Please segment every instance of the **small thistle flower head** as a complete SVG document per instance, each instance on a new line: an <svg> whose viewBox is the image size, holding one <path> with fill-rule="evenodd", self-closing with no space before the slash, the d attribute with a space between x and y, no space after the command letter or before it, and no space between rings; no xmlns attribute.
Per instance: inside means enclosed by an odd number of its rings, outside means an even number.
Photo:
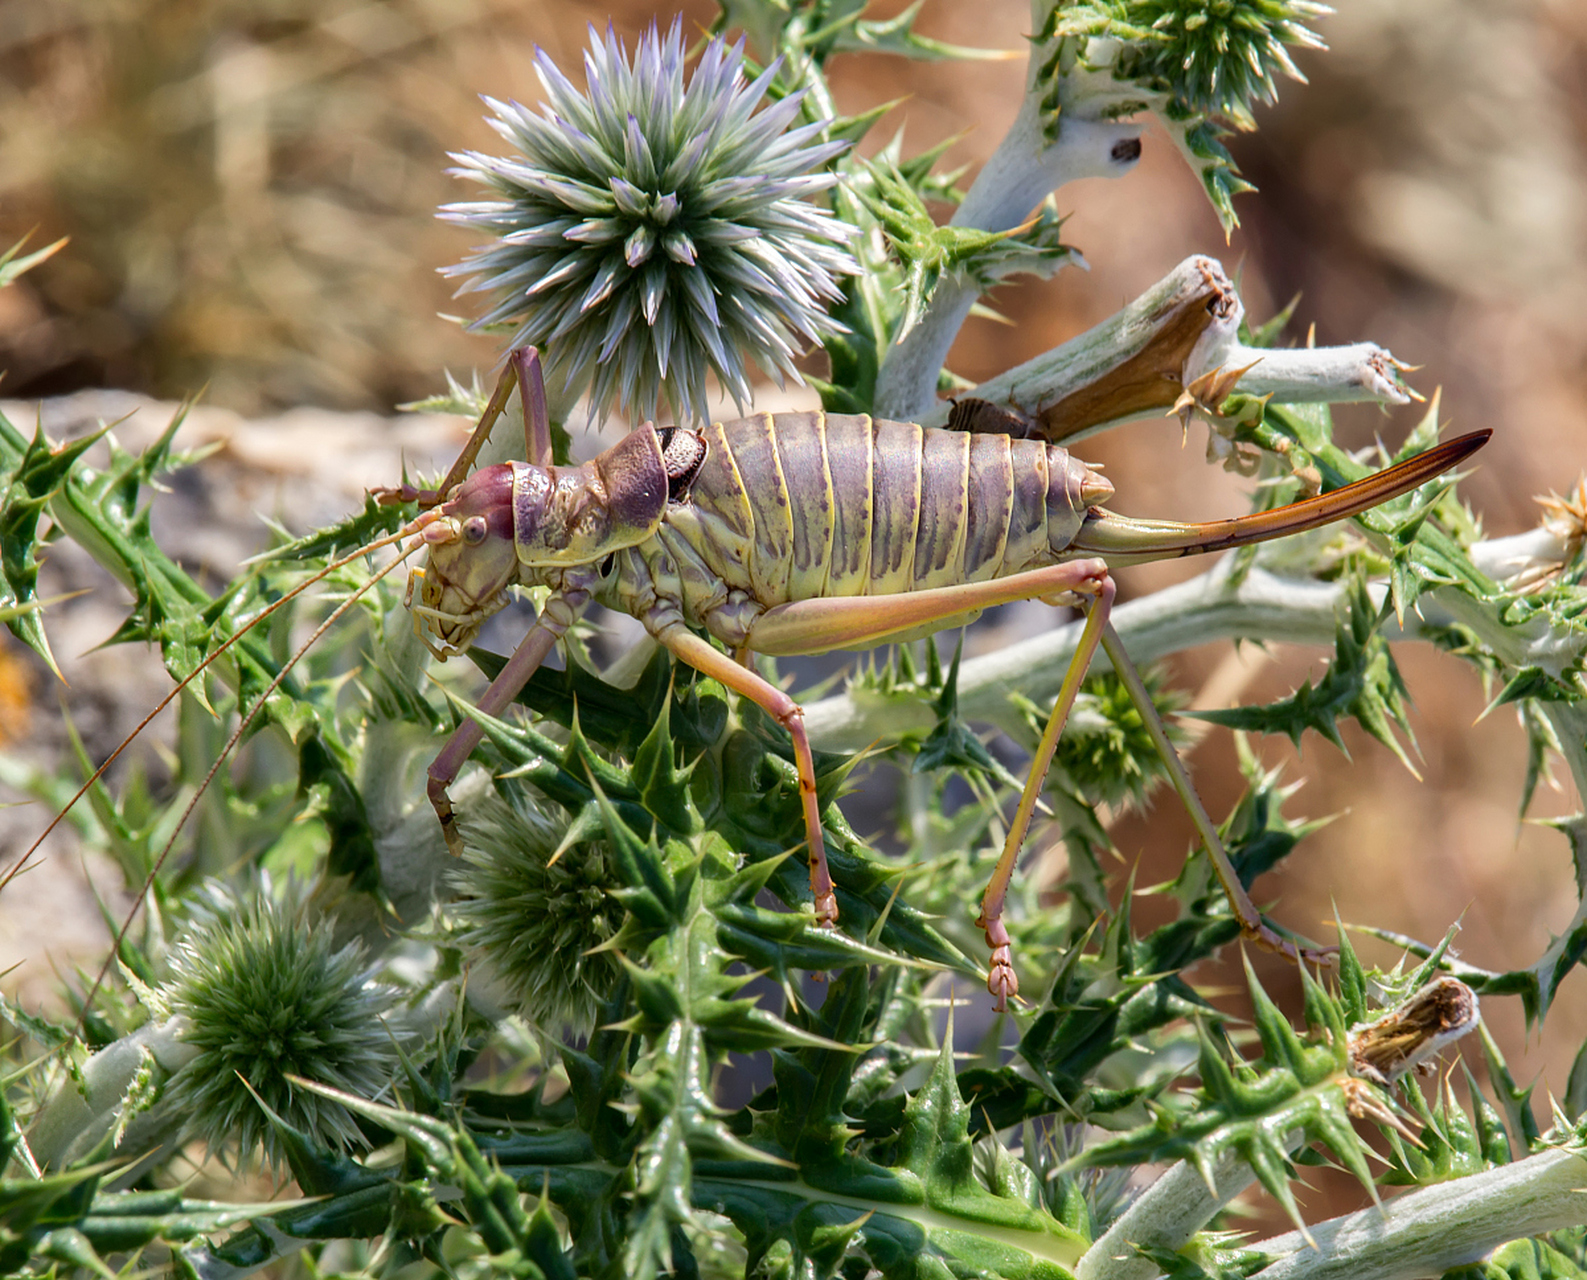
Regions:
<svg viewBox="0 0 1587 1280"><path fill-rule="evenodd" d="M792 363L798 346L842 330L823 309L840 295L839 277L858 270L845 246L853 229L807 199L836 183L823 166L847 145L819 142L824 122L794 127L803 94L792 94L754 112L773 84L777 63L746 84L743 45L711 39L686 83L681 23L675 21L665 38L652 26L630 59L614 33L593 37L585 58L588 90L582 94L541 51L536 66L548 99L541 115L515 102L486 101L497 117L490 123L520 154L508 158L463 152L457 174L484 183L497 199L445 206L442 218L498 237L445 274L471 278L460 292L487 292L493 301L475 327L515 326L511 345L536 344L574 395L589 382L592 404L602 418L614 408L651 417L663 396L682 419L703 416L708 370L741 407L751 398L746 360L779 378L800 378Z"/></svg>
<svg viewBox="0 0 1587 1280"><path fill-rule="evenodd" d="M1582 476L1574 487L1563 496L1553 493L1535 499L1543 510L1542 526L1560 543L1560 561L1562 565L1575 561L1587 546L1587 476Z"/></svg>
<svg viewBox="0 0 1587 1280"><path fill-rule="evenodd" d="M1102 673L1088 679L1058 745L1055 762L1087 799L1112 806L1143 807L1151 790L1164 774L1154 742L1123 683L1113 673ZM1168 687L1166 671L1155 667L1143 670L1142 677L1155 705L1170 728L1170 736L1182 744L1185 738L1172 713L1180 709L1186 701L1182 694ZM1045 722L1045 711L1038 718Z"/></svg>
<svg viewBox="0 0 1587 1280"><path fill-rule="evenodd" d="M598 949L618 932L626 912L611 891L619 886L608 848L601 842L575 839L562 848L567 829L544 816L534 794L514 787L506 791L507 802L493 795L476 804L465 824L465 857L453 880L459 897L449 910L458 931L454 939L473 960L484 962L491 976L502 984L506 1001L532 1025L547 1032L588 1031L623 973L617 952Z"/></svg>
<svg viewBox="0 0 1587 1280"><path fill-rule="evenodd" d="M1082 0L1080 4L1059 6L1054 15L1055 33L1122 38L1115 74L1156 90L1168 90L1180 99L1185 109L1222 118L1242 128L1252 127L1251 104L1276 100L1276 75L1305 80L1289 55L1288 47L1324 48L1323 42L1304 24L1333 12L1328 5L1311 0Z"/></svg>
<svg viewBox="0 0 1587 1280"><path fill-rule="evenodd" d="M1480 569L1503 581L1512 590L1536 594L1560 584L1577 582L1582 577L1584 553L1587 548L1587 475L1564 494L1537 495L1534 499L1544 511L1540 525L1527 533L1475 544L1471 554Z"/></svg>
<svg viewBox="0 0 1587 1280"><path fill-rule="evenodd" d="M1327 5L1304 0L1148 0L1139 7L1162 44L1146 57L1165 81L1180 82L1191 105L1247 127L1251 102L1273 102L1277 97L1276 72L1301 82L1305 79L1290 57L1286 46L1322 48L1323 42L1303 24L1332 12Z"/></svg>
<svg viewBox="0 0 1587 1280"><path fill-rule="evenodd" d="M330 1149L344 1149L364 1142L351 1114L344 1107L297 1088L286 1077L299 1076L365 1097L375 1097L390 1083L398 1058L384 1018L396 993L372 981L359 942L336 948L330 923L316 917L295 881L277 894L265 878L240 898L218 887L199 899L195 922L172 954L172 974L159 990L159 1004L186 1024L179 1037L198 1053L171 1078L166 1098L213 1151L233 1138L245 1154L261 1142L269 1162L279 1166L285 1157L272 1125L247 1086L282 1118Z"/></svg>

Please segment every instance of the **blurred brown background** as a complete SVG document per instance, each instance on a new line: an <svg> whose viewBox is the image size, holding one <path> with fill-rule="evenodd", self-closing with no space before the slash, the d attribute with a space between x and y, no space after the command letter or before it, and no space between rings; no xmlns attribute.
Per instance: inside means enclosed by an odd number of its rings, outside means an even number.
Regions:
<svg viewBox="0 0 1587 1280"><path fill-rule="evenodd" d="M497 351L436 314L460 310L435 270L460 258L469 237L433 220L435 206L474 190L444 175L445 151L494 145L477 94L537 98L530 54L537 41L576 79L588 21L635 36L657 11L649 5L563 0L186 0L8 0L0 15L0 244L35 228L34 247L69 234L71 247L0 297L0 357L8 397L37 397L104 385L177 398L207 384L206 402L250 415L300 404L381 410L439 389L443 369L489 368ZM1491 425L1497 433L1464 490L1497 536L1535 523L1532 495L1573 484L1587 460L1587 10L1568 0L1348 0L1318 27L1334 51L1299 56L1310 85L1291 84L1234 153L1261 191L1237 202L1244 225L1227 245L1194 180L1162 137L1151 136L1138 171L1120 182L1086 181L1060 192L1068 233L1093 269L1002 289L995 300L1012 324L971 321L951 359L970 378L988 377L1100 321L1192 252L1211 252L1243 272L1243 298L1257 320L1301 292L1293 338L1314 324L1320 344L1373 338L1421 368L1412 379L1425 393L1443 387L1445 416L1459 430ZM1290 808L1341 817L1260 887L1289 925L1317 930L1334 911L1432 940L1464 913L1463 955L1484 968L1532 962L1575 906L1564 839L1516 819L1525 741L1508 709L1475 724L1487 696L1469 667L1410 645L1399 659L1413 695L1426 782L1416 783L1378 743L1348 734L1353 761L1314 741L1292 775L1311 779ZM836 68L838 100L847 111L904 96L876 138L905 126L911 150L967 130L947 162L978 164L994 146L1015 111L1023 62L930 65L851 57ZM1239 484L1201 463L1199 431L1181 452L1177 424L1156 422L1087 442L1081 452L1107 463L1125 512L1199 519L1239 508ZM1491 1001L1488 1012L1523 1083L1541 1073L1557 1092L1587 1031L1581 974L1567 981L1541 1038L1526 1035L1514 1002ZM932 0L920 29L951 41L1021 49L1029 11L1014 0L969 5ZM1151 824L1129 819L1115 834L1146 885L1170 873L1189 838L1173 804L1159 803ZM1228 736L1213 733L1194 760L1213 812L1225 812L1240 787ZM1278 650L1245 689L1246 700L1279 696L1319 665L1318 653ZM1398 442L1418 413L1357 408L1340 413L1347 443ZM1227 655L1198 651L1180 662L1182 682L1196 688ZM1195 570L1179 566L1128 572L1125 596ZM1539 794L1534 818L1581 807L1567 788ZM1293 990L1294 978L1268 959L1261 970L1275 991ZM700 1L681 7L696 28L716 10ZM1328 1183L1335 1210L1360 1197Z"/></svg>

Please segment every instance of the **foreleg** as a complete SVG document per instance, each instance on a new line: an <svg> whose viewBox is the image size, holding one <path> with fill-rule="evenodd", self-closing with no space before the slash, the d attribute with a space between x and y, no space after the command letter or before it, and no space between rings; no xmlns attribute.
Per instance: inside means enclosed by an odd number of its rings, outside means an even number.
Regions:
<svg viewBox="0 0 1587 1280"><path fill-rule="evenodd" d="M436 489L419 489L409 485L380 487L370 491L381 506L415 502L426 508L436 506L469 475L496 422L508 404L515 388L522 387L521 403L523 408L526 460L545 466L551 462L550 427L540 359L535 347L517 348L511 353L489 401L468 441Z"/></svg>
<svg viewBox="0 0 1587 1280"><path fill-rule="evenodd" d="M549 467L553 461L553 454L549 415L540 357L536 348L531 346L515 349L509 356L509 367L516 369L520 388L525 442L525 459L538 466Z"/></svg>
<svg viewBox="0 0 1587 1280"><path fill-rule="evenodd" d="M581 590L549 596L536 622L476 704L478 711L498 717L518 694L580 612L587 597ZM458 726L428 770L427 794L440 822L449 853L460 857L463 850L448 789L485 734L478 722L469 720Z"/></svg>

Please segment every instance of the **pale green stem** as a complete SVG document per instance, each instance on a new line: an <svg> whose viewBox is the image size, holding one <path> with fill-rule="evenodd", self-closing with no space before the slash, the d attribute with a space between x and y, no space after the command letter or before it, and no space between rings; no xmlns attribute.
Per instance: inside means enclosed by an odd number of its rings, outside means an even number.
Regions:
<svg viewBox="0 0 1587 1280"><path fill-rule="evenodd" d="M1230 583L1231 559L1224 558L1199 577L1116 607L1112 623L1137 663L1145 663L1216 640L1241 639L1332 647L1346 590L1345 585L1279 576L1254 566L1239 583ZM959 711L965 720L993 724L1024 741L1030 733L1009 695L1017 693L1040 706L1052 701L1074 652L1082 624L1076 622L964 662L958 678ZM1384 626L1388 640L1421 639L1455 622L1467 627L1513 671L1533 666L1564 676L1580 660L1587 637L1557 635L1542 614L1521 625L1505 625L1490 607L1452 588L1424 592L1416 613ZM936 725L935 694L903 690L887 693L862 687L806 706L806 724L813 744L822 750L849 751L930 732ZM1568 703L1547 702L1539 704L1558 734L1580 794L1587 795L1587 711ZM1384 583L1369 587L1375 604L1381 605L1388 591ZM1473 547L1473 561L1487 563L1489 543Z"/></svg>
<svg viewBox="0 0 1587 1280"><path fill-rule="evenodd" d="M1572 1151L1552 1150L1476 1175L1410 1191L1384 1204L1310 1227L1315 1249L1296 1231L1260 1243L1256 1249L1275 1260L1257 1274L1261 1280L1413 1280L1479 1261L1501 1244L1587 1223L1587 1159Z"/></svg>
<svg viewBox="0 0 1587 1280"><path fill-rule="evenodd" d="M1275 1261L1255 1275L1264 1280L1413 1280L1478 1260L1504 1242L1587 1223L1587 1160L1569 1151L1549 1151L1488 1172L1407 1192L1385 1204L1309 1227L1314 1249L1297 1230L1254 1246ZM1215 1167L1216 1196L1193 1166L1181 1161L1151 1185L1085 1254L1076 1267L1077 1280L1152 1280L1161 1270L1134 1250L1134 1245L1180 1250L1212 1219L1213 1215L1255 1180L1247 1165L1231 1156Z"/></svg>
<svg viewBox="0 0 1587 1280"><path fill-rule="evenodd" d="M1049 85L1039 75L1054 53L1052 44L1033 46L1027 67L1025 92L1014 122L954 214L950 225L994 231L1016 228L1046 196L1080 177L1121 177L1137 163L1144 120L1115 119L1119 111L1161 108L1139 86L1114 79L1100 40L1085 50L1090 67L1069 48L1058 81L1058 112L1053 114ZM1358 343L1339 348L1255 349L1242 346L1235 332L1241 313L1236 309L1218 318L1216 328L1182 372L1184 385L1210 370L1255 365L1238 389L1288 402L1375 401L1402 404L1410 398L1398 374L1406 368L1375 343ZM947 410L937 399L938 377L953 342L984 286L968 272L943 277L919 322L886 353L877 381L873 408L878 416L941 426ZM1107 342L1109 323L976 390L977 397L1035 412L1039 402L1054 403L1076 368L1089 368L1092 379L1122 363L1130 354ZM1054 0L1032 0L1032 30L1043 30ZM1033 394L1005 394L1009 381L1022 381Z"/></svg>
<svg viewBox="0 0 1587 1280"><path fill-rule="evenodd" d="M1231 562L1225 558L1199 577L1116 607L1112 623L1136 661L1142 663L1217 640L1237 638L1316 645L1332 645L1343 591L1339 586L1310 579L1283 578L1254 567L1237 586L1228 582ZM958 675L959 709L963 719L996 725L1024 739L1029 733L1008 695L1018 693L1040 706L1052 702L1074 653L1082 625L1076 622L964 662ZM910 690L884 693L862 687L806 705L806 724L813 743L826 751L855 751L874 743L929 733L936 725L935 691L923 694ZM1416 620L1408 619L1408 635L1418 634Z"/></svg>
<svg viewBox="0 0 1587 1280"><path fill-rule="evenodd" d="M1037 72L1051 53L1046 45L1033 47L1027 69L1025 94L1013 125L982 170L952 220L952 225L1001 232L1018 226L1049 193L1080 177L1120 177L1136 165L1143 124L1108 120L1100 118L1124 93L1107 72L1074 71L1064 77L1079 93L1067 93L1054 139L1047 136ZM954 275L941 281L920 323L888 351L879 374L875 397L876 415L912 422L931 410L936 401L938 373L959 330L980 293L980 285L972 279ZM1041 30L1053 0L1032 0L1032 29Z"/></svg>
<svg viewBox="0 0 1587 1280"><path fill-rule="evenodd" d="M1277 402L1312 403L1378 402L1403 405L1411 399L1399 374L1409 367L1400 363L1384 348L1372 342L1359 342L1338 347L1252 348L1235 341L1224 351L1209 351L1210 368L1236 369L1255 364L1237 383L1235 391L1258 396L1271 395ZM1194 377L1210 370L1195 370Z"/></svg>
<svg viewBox="0 0 1587 1280"><path fill-rule="evenodd" d="M140 1070L151 1063L170 1075L197 1055L197 1049L179 1039L182 1023L175 1018L147 1024L87 1058L76 1080L63 1079L26 1134L30 1151L40 1167L48 1171L59 1171L91 1151L118 1124L127 1092ZM162 1141L162 1137L142 1133L143 1140Z"/></svg>
<svg viewBox="0 0 1587 1280"><path fill-rule="evenodd" d="M1149 1280L1161 1274L1159 1267L1136 1251L1135 1245L1175 1251L1189 1243L1221 1209L1256 1180L1247 1162L1228 1154L1213 1167L1213 1189L1194 1166L1184 1160L1171 1167L1141 1194L1081 1258L1075 1269L1076 1280Z"/></svg>

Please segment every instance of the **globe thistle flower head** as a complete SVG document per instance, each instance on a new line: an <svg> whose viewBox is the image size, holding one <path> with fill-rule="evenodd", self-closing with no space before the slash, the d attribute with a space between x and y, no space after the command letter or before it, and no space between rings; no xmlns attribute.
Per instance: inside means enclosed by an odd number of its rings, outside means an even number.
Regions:
<svg viewBox="0 0 1587 1280"><path fill-rule="evenodd" d="M712 38L687 79L680 21L664 37L654 27L640 39L631 61L612 29L602 38L593 30L585 61L588 89L581 93L540 50L536 66L547 100L542 112L488 98L495 130L520 153L509 158L461 152L455 173L486 185L497 199L444 206L442 218L498 237L444 274L468 279L459 292L487 292L492 304L474 327L515 326L511 345L536 344L575 395L588 381L592 404L603 419L613 408L652 417L663 396L682 419L703 417L707 371L741 407L751 399L748 362L779 378L800 378L792 363L799 345L842 330L824 311L840 294L839 279L858 270L845 246L853 228L808 200L837 181L823 166L847 145L819 141L824 123L796 126L802 93L757 108L775 80L777 62L746 84L743 46Z"/></svg>
<svg viewBox="0 0 1587 1280"><path fill-rule="evenodd" d="M1092 675L1083 688L1055 756L1055 764L1090 802L1137 811L1143 810L1151 791L1166 774L1153 739L1127 689L1114 673ZM1168 685L1166 672L1158 666L1143 669L1142 678L1176 745L1183 746L1186 739L1173 713L1181 709L1187 700ZM1045 711L1037 717L1038 724L1045 725Z"/></svg>
<svg viewBox="0 0 1587 1280"><path fill-rule="evenodd" d="M622 886L605 843L578 839L561 848L568 829L544 816L539 795L513 787L502 796L488 794L465 821L465 852L452 880L458 897L448 910L457 930L453 940L500 984L506 1001L534 1027L549 1033L589 1031L622 974L622 961L614 950L600 948L619 931L626 913L613 891Z"/></svg>
<svg viewBox="0 0 1587 1280"><path fill-rule="evenodd" d="M172 953L171 975L157 993L162 1010L183 1020L180 1039L198 1051L170 1080L166 1098L213 1151L233 1138L245 1155L261 1142L269 1162L279 1167L285 1156L272 1126L249 1087L278 1115L328 1148L341 1149L362 1144L362 1137L348 1109L298 1088L286 1077L299 1076L366 1097L375 1097L391 1082L398 1058L384 1018L396 993L371 981L360 943L336 948L330 922L316 918L294 881L278 896L266 878L240 898L219 887L200 900L193 926Z"/></svg>

